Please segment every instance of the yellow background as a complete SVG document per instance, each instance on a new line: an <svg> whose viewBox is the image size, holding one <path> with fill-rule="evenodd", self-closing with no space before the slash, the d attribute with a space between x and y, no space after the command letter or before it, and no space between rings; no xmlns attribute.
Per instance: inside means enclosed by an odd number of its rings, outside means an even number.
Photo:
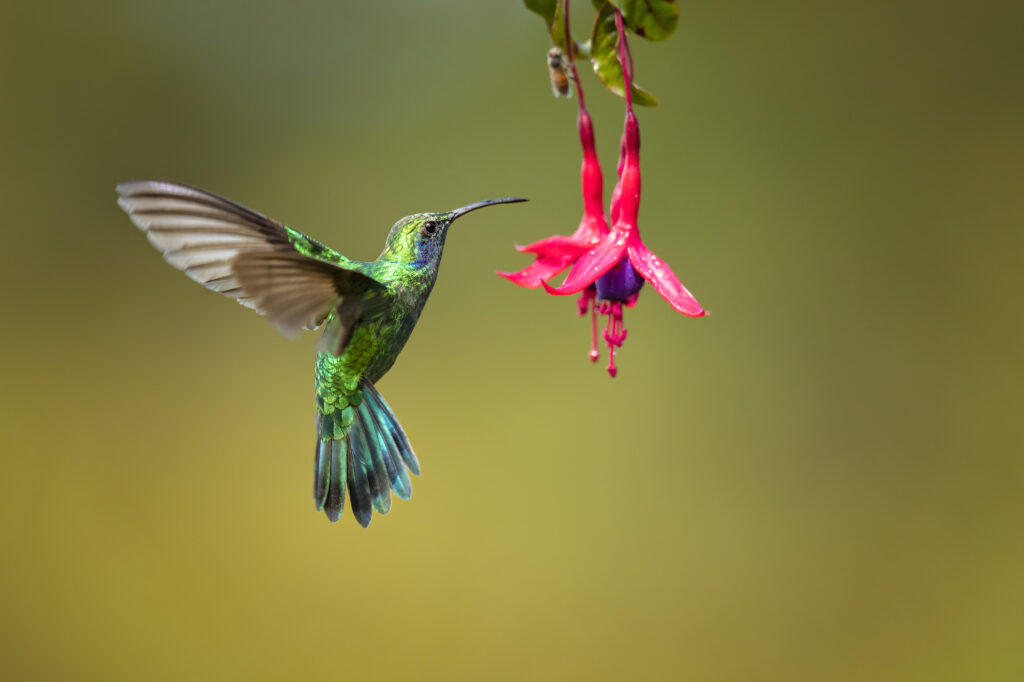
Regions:
<svg viewBox="0 0 1024 682"><path fill-rule="evenodd" d="M1020 378L1024 87L1019 3L846 2L683 3L680 30L665 44L633 43L638 79L663 105L642 111L643 237L714 314L696 321L674 313L648 286L626 318L629 333L615 381L587 362L588 328L571 301L517 288L491 273L527 264L511 245L574 229L580 214L575 103L553 100L546 77L544 25L517 2L157 2L4 2L0 9L0 329L0 544L0 677L7 680L316 679L361 680L1014 680L1024 678L1024 517ZM154 175L186 181L223 194L310 233L354 258L373 259L394 219L513 193L532 202L472 214L453 228L438 285L410 344L381 388L407 429L424 468L413 495L362 531L347 514L336 526L312 510L312 337L292 345L253 313L204 290L165 264L115 205L115 182ZM623 107L587 73L585 82L610 189ZM593 11L581 0L574 25L581 34Z"/></svg>

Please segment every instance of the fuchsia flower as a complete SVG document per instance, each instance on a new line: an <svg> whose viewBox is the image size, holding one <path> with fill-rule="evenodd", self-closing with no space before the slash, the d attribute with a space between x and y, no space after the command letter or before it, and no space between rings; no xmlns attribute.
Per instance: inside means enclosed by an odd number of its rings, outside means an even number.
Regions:
<svg viewBox="0 0 1024 682"><path fill-rule="evenodd" d="M703 316L705 311L667 265L643 244L637 226L641 183L639 163L639 126L633 111L631 92L633 69L620 14L616 12L615 18L619 36L620 59L623 69L627 107L618 165L618 182L613 192L609 208L612 223L609 231L602 207L601 174L594 149L592 123L583 105L582 92L573 64L573 74L581 98L578 125L584 150L583 171L584 217L577 231L570 237L555 236L518 249L536 255L535 263L516 273L499 273L520 286L535 287L540 284L552 295L569 295L582 292L578 304L579 315L585 315L590 308L592 320L591 361L597 361L597 313L608 317L603 335L610 355L607 370L612 377L616 376L615 349L621 347L627 335L623 322L623 307L634 307L645 280L676 310L691 317ZM546 281L569 266L573 265L561 286L553 287Z"/></svg>

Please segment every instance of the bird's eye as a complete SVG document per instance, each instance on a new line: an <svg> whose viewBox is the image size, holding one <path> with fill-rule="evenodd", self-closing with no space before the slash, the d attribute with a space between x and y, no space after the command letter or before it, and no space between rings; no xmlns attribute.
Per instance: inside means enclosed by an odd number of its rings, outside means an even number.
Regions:
<svg viewBox="0 0 1024 682"><path fill-rule="evenodd" d="M428 221L423 224L422 228L425 233L429 235L434 234L437 228L437 223L434 221Z"/></svg>

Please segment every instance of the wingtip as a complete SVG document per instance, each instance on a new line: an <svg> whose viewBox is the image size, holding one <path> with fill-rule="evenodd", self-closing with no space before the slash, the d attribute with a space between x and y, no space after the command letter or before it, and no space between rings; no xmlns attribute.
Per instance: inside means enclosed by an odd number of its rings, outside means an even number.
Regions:
<svg viewBox="0 0 1024 682"><path fill-rule="evenodd" d="M135 179L119 182L115 186L116 192L122 197L129 197L137 193L141 186L150 184L154 182L153 180Z"/></svg>

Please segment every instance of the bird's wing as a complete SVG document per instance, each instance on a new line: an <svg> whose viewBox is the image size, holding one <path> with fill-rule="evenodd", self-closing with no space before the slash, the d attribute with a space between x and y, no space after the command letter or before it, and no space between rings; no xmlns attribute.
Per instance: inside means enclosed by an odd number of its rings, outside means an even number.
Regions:
<svg viewBox="0 0 1024 682"><path fill-rule="evenodd" d="M360 270L360 263L350 260L293 229L227 199L187 185L160 180L141 180L118 184L119 204L168 262L199 283L265 315L286 335L293 336L303 329L315 329L335 310L345 310L345 320L352 324L365 312L377 313L388 297L385 286Z"/></svg>

